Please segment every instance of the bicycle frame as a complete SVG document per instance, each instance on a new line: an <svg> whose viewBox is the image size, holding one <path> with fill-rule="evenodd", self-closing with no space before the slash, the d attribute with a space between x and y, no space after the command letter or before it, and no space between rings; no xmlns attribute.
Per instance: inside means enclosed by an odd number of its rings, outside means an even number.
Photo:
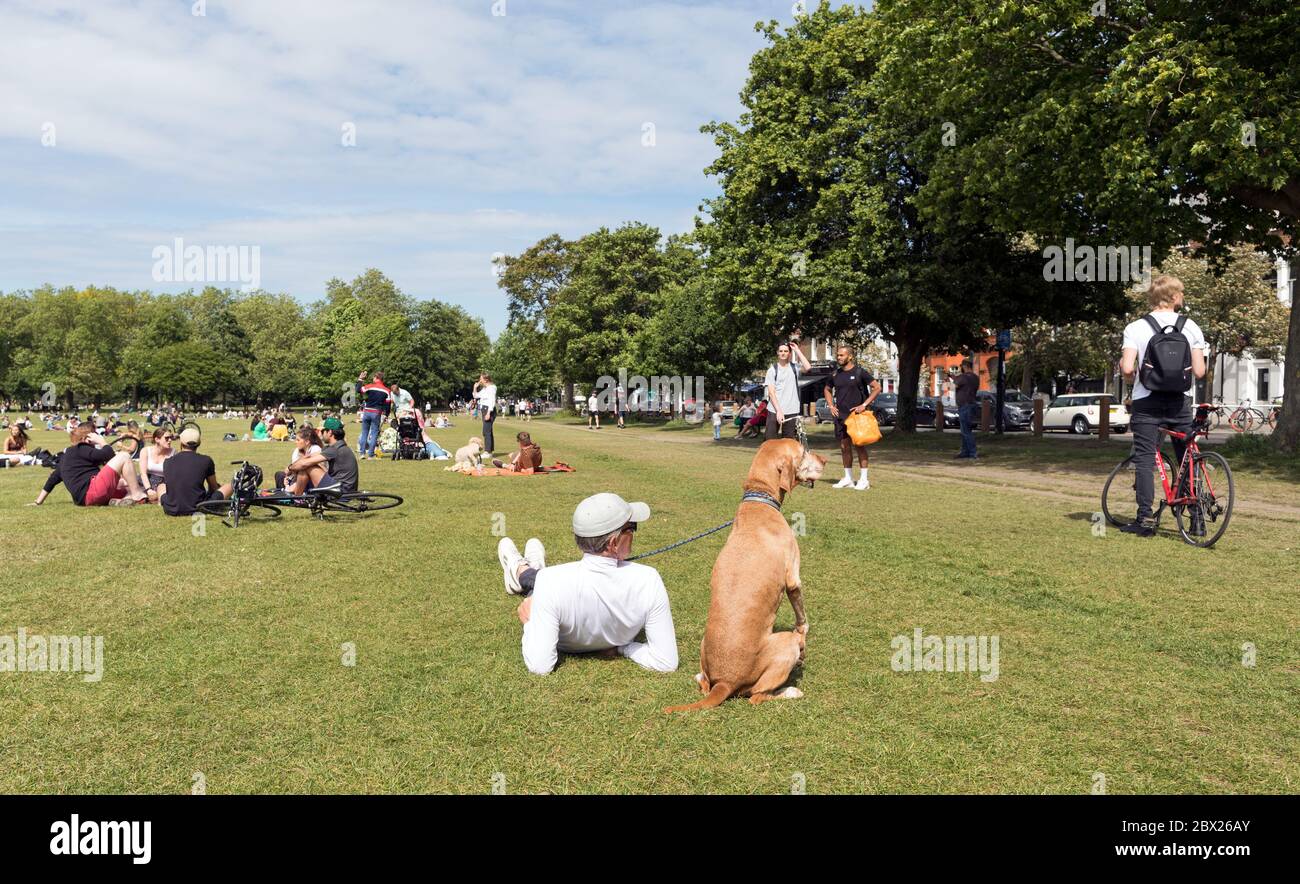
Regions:
<svg viewBox="0 0 1300 884"><path fill-rule="evenodd" d="M1168 506L1188 505L1195 502L1196 498L1190 493L1184 496L1175 497L1175 488L1182 487L1185 478L1190 489L1191 485L1189 467L1199 450L1196 439L1205 431L1199 426L1189 434L1163 428L1159 431L1173 439L1185 440L1186 444L1173 484L1171 484L1162 453L1158 445L1155 451L1155 462L1159 472L1164 492L1164 503ZM1209 477L1205 476L1205 480L1208 490L1213 491L1209 486Z"/></svg>

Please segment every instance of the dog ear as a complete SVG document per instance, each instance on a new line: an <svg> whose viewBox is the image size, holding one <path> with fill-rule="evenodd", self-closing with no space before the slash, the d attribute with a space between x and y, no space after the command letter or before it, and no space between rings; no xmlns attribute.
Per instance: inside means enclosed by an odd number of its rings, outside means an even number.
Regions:
<svg viewBox="0 0 1300 884"><path fill-rule="evenodd" d="M797 462L795 457L783 456L778 459L777 474L778 472L778 483L780 490L784 493L790 493L796 483L796 474Z"/></svg>

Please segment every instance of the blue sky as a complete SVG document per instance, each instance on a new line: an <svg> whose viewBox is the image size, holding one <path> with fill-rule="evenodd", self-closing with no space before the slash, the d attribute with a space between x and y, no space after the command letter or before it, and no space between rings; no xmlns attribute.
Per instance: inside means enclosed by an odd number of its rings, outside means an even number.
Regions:
<svg viewBox="0 0 1300 884"><path fill-rule="evenodd" d="M758 20L793 21L793 0L715 0L711 2L528 0L502 0L208 0L196 17L193 2L6 0L1 4L0 112L0 290L31 289L45 283L178 291L190 285L154 281L152 250L182 236L187 244L261 247L261 287L312 302L332 276L350 279L369 266L382 269L409 295L461 304L495 336L505 324L505 302L491 269L494 252L516 253L548 233L574 236L632 219L657 225L665 234L689 230L700 200L716 189L703 172L716 151L700 124L737 118L749 58L763 43L753 27ZM642 146L644 123L654 123L655 146ZM355 146L343 146L344 124L355 126Z"/></svg>

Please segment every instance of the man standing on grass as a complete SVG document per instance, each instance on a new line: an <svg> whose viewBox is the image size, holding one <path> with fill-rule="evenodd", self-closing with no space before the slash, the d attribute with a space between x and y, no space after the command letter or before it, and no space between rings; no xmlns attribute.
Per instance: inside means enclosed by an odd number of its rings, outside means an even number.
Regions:
<svg viewBox="0 0 1300 884"><path fill-rule="evenodd" d="M798 438L798 419L801 412L801 399L799 385L799 371L807 372L812 365L792 340L780 344L777 349L777 361L769 368L765 378L765 387L769 409L766 421L765 440L781 438Z"/></svg>
<svg viewBox="0 0 1300 884"><path fill-rule="evenodd" d="M1162 274L1153 280L1147 295L1150 312L1125 327L1122 344L1121 370L1126 381L1133 385L1131 414L1132 446L1135 463L1135 492L1137 509L1135 521L1119 530L1148 538L1156 533L1151 521L1154 492L1153 474L1161 427L1190 434L1192 424L1190 407L1187 399L1195 380L1205 376L1207 346L1202 331L1195 322L1179 314L1185 300L1183 283L1176 277ZM1185 440L1173 439L1176 461L1181 462L1185 447ZM1205 529L1196 512L1192 521L1192 534L1203 534Z"/></svg>
<svg viewBox="0 0 1300 884"><path fill-rule="evenodd" d="M588 428L600 429L599 412L599 401L594 388L587 401L589 422Z"/></svg>
<svg viewBox="0 0 1300 884"><path fill-rule="evenodd" d="M673 672L678 666L678 652L668 595L656 569L627 561L638 524L649 520L650 510L644 502L629 503L614 493L600 493L581 501L573 515L572 526L575 540L583 556L581 560L547 568L542 543L534 537L527 542L522 557L511 538L502 538L497 547L507 593L525 596L516 613L523 624L522 650L525 663L531 673L546 674L554 669L560 653L595 653L605 657L626 656L647 670ZM645 642L636 639L644 631Z"/></svg>
<svg viewBox="0 0 1300 884"><path fill-rule="evenodd" d="M870 486L868 478L868 457L867 446L854 446L845 422L850 414L864 413L880 392L880 385L868 371L855 363L852 350L847 346L841 345L836 352L837 370L830 378L823 391L834 420L834 432L840 446L845 475L833 488L853 487L857 490L868 490ZM859 478L855 486L852 476L853 450L856 450L860 471Z"/></svg>
<svg viewBox="0 0 1300 884"><path fill-rule="evenodd" d="M362 372L358 378L357 391L362 403L360 414L361 427L359 448L362 459L373 458L382 424L391 411L392 407L391 392L384 382L383 372L375 371L370 383L365 383L366 373Z"/></svg>
<svg viewBox="0 0 1300 884"><path fill-rule="evenodd" d="M494 437L493 432L497 406L497 388L488 373L482 373L473 388L473 398L481 412L482 422L482 435L485 453L490 454L494 451Z"/></svg>
<svg viewBox="0 0 1300 884"><path fill-rule="evenodd" d="M961 449L956 459L978 459L974 429L979 407L977 394L980 386L979 376L973 372L973 361L968 358L961 361L961 373L957 376L954 386L955 401L958 409L961 438Z"/></svg>

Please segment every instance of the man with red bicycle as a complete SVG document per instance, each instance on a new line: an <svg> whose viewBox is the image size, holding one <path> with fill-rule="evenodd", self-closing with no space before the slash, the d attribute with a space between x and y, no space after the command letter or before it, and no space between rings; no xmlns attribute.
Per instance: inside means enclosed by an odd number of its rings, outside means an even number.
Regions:
<svg viewBox="0 0 1300 884"><path fill-rule="evenodd" d="M1121 370L1126 381L1133 384L1131 414L1135 469L1136 519L1119 530L1141 537L1154 536L1155 529L1151 522L1154 493L1153 471L1162 428L1190 435L1192 428L1191 410L1187 398L1196 380L1205 376L1207 346L1202 331L1193 320L1179 314L1185 303L1183 282L1172 275L1160 275L1153 280L1147 294L1151 312L1126 326L1123 336ZM1181 463L1186 443L1184 439L1172 437L1177 461Z"/></svg>

